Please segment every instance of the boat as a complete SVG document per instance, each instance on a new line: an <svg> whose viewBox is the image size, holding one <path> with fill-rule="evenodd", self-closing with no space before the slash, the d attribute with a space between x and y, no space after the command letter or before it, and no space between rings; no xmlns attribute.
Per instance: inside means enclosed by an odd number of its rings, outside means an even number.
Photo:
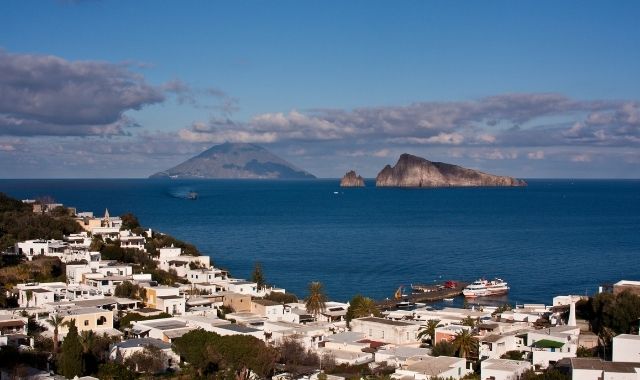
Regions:
<svg viewBox="0 0 640 380"><path fill-rule="evenodd" d="M443 300L447 302L452 302L455 300L452 298L444 298Z"/></svg>
<svg viewBox="0 0 640 380"><path fill-rule="evenodd" d="M487 296L494 296L507 294L510 289L505 281L496 277L495 279L491 280L480 279L475 281L471 284L466 287L463 291L463 295L468 298L471 298Z"/></svg>
<svg viewBox="0 0 640 380"><path fill-rule="evenodd" d="M192 200L196 200L198 198L198 194L196 192L192 191L190 191L187 195L187 199Z"/></svg>
<svg viewBox="0 0 640 380"><path fill-rule="evenodd" d="M402 301L397 303L396 304L396 308L400 310L412 310L416 308L416 304L414 302L408 301Z"/></svg>

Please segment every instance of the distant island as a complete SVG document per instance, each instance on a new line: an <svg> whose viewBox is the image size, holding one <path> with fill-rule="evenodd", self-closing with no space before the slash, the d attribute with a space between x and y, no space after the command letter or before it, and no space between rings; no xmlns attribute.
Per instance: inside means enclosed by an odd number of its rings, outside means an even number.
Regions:
<svg viewBox="0 0 640 380"><path fill-rule="evenodd" d="M315 176L295 166L258 145L245 143L226 143L212 147L198 155L170 169L153 174L149 178L162 178L181 179L185 178L218 179L315 179Z"/></svg>
<svg viewBox="0 0 640 380"><path fill-rule="evenodd" d="M347 172L343 178L341 179L340 186L343 187L365 187L365 183L363 177L358 175L355 171L351 170L351 171Z"/></svg>
<svg viewBox="0 0 640 380"><path fill-rule="evenodd" d="M405 153L401 155L395 166L386 165L376 177L376 187L405 187L424 188L447 187L502 187L527 186L526 182L512 177L493 175L451 164L438 162L432 162L423 158Z"/></svg>

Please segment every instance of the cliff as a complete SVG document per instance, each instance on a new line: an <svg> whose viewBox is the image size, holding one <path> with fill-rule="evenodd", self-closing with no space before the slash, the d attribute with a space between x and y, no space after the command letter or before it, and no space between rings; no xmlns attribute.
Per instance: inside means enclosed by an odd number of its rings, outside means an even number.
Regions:
<svg viewBox="0 0 640 380"><path fill-rule="evenodd" d="M401 155L395 166L388 165L376 176L376 187L418 187L422 188L443 187L469 187L526 186L526 182L512 177L493 175L455 165L438 162L432 162L422 158L405 153Z"/></svg>
<svg viewBox="0 0 640 380"><path fill-rule="evenodd" d="M298 168L260 146L254 144L240 143L226 143L220 145L216 145L196 156L170 169L154 174L149 178L170 178L174 179L185 178L224 179L312 179L316 177L311 174Z"/></svg>
<svg viewBox="0 0 640 380"><path fill-rule="evenodd" d="M345 174L341 180L340 185L342 187L365 187L364 178L358 175L357 175L355 171L351 170Z"/></svg>

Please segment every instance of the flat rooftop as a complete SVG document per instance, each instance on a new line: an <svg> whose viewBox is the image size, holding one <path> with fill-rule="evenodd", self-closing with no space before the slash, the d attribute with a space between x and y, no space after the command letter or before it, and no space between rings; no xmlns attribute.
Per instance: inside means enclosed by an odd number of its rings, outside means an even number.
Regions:
<svg viewBox="0 0 640 380"><path fill-rule="evenodd" d="M356 319L360 321L379 323L393 326L415 326L414 324L405 322L390 320L382 318L372 317L364 317L366 318L362 318Z"/></svg>

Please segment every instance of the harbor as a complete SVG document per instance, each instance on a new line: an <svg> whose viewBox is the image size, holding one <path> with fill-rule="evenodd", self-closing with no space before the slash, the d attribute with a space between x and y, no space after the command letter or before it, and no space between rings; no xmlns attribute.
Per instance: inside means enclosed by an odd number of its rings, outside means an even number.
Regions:
<svg viewBox="0 0 640 380"><path fill-rule="evenodd" d="M453 299L458 296L462 295L463 291L468 284L467 282L457 281L450 280L442 283L430 285L420 285L400 286L396 291L393 298L388 298L384 300L377 301L376 304L380 310L389 310L409 308L417 303L430 303ZM404 290L410 291L405 295Z"/></svg>

